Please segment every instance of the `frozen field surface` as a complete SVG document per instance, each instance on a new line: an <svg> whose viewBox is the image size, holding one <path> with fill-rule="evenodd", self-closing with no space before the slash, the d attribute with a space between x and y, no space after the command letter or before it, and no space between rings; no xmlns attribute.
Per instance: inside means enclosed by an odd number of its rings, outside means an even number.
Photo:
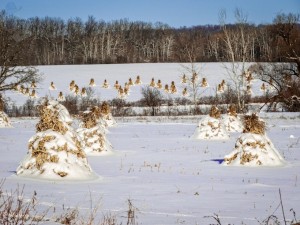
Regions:
<svg viewBox="0 0 300 225"><path fill-rule="evenodd" d="M150 84L152 77L156 82L160 79L164 88L165 84L170 86L172 81L174 81L177 89L177 94L166 94L163 90L161 91L165 98L175 98L182 97L182 89L187 86L181 83L181 79L184 74L191 76L190 70L192 65L188 63L142 63L140 64L122 64L78 65L37 66L39 73L43 76L43 80L37 85L36 91L38 98L46 96L56 99L61 91L64 96L71 95L75 95L69 89L69 85L72 80L78 85L80 90L84 87L89 87L90 79L94 78L95 84L92 88L94 97L100 98L100 100L111 100L118 97L118 93L113 86L117 80L123 88L125 83L129 81L129 77L135 82L137 76L140 76L142 84L131 86L129 93L124 99L129 102L136 101L142 99L141 89ZM217 87L224 79L227 85L233 86L233 82L226 69L230 64L216 63L195 63L194 66L199 75L199 82L204 78L206 78L209 86L204 88L200 88L199 93L203 96L215 96ZM28 97L16 92L7 92L5 96L9 97L18 105L24 104ZM255 79L251 82L252 96L258 96L264 94L259 90L262 83L259 79ZM110 87L106 89L102 87L103 83L106 78ZM49 88L52 81L56 89L51 91ZM246 64L246 69L247 67L252 64Z"/></svg>
<svg viewBox="0 0 300 225"><path fill-rule="evenodd" d="M232 167L219 164L220 160L233 149L239 133L231 134L230 139L218 141L195 140L190 138L194 132L201 116L170 118L161 117L155 118L148 117L140 118L117 118L118 125L109 129L107 138L113 146L114 154L87 158L94 172L99 175L99 179L87 182L73 182L43 181L26 179L15 176L15 172L21 160L25 157L29 138L35 134L35 126L38 120L34 118L12 119L13 128L0 128L0 179L5 179L3 189L8 191L24 186L24 195L29 199L36 190L40 208L52 206L57 214L67 208L78 207L83 216L100 202L99 215L110 213L117 215L118 221L125 221L128 198L136 208L137 222L141 224L208 224L216 222L210 216L217 214L223 224L257 224L273 214L283 221L280 205L279 190L281 190L284 209L288 220L293 219L292 209L296 212L296 216L300 217L300 120L299 113L282 113L276 114L266 113L261 116L267 123L267 134L279 152L286 159L286 164L281 167Z"/></svg>

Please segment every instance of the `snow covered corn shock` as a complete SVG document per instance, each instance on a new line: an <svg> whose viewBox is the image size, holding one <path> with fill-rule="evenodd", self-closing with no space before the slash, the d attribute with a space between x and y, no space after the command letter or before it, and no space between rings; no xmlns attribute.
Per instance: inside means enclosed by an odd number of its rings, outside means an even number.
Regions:
<svg viewBox="0 0 300 225"><path fill-rule="evenodd" d="M235 146L234 150L229 154L224 157L224 165L228 165L239 166L239 165L256 167L254 166L279 166L284 165L284 160L265 133L265 125L264 121L260 120L256 113L251 115L246 115L244 121L244 131L237 140Z"/></svg>
<svg viewBox="0 0 300 225"><path fill-rule="evenodd" d="M18 176L41 179L58 180L85 180L96 179L97 175L93 172L88 163L85 152L83 151L80 138L71 126L72 120L67 109L56 101L51 100L51 101L46 100L39 108L40 114L40 120L36 127L37 133L30 138L26 157L22 160L16 172Z"/></svg>
<svg viewBox="0 0 300 225"><path fill-rule="evenodd" d="M220 112L218 108L214 106L213 105L211 109L209 115L205 117L201 120L200 121L192 137L192 138L197 139L203 139L216 140L221 139L219 140L225 139L229 139L229 135L226 130L220 118Z"/></svg>

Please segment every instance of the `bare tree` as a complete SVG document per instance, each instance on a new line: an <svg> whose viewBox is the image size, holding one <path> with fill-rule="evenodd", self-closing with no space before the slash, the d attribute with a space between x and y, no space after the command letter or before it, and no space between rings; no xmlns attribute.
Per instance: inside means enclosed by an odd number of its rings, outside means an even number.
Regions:
<svg viewBox="0 0 300 225"><path fill-rule="evenodd" d="M26 55L26 51L29 49L31 41L30 37L24 35L12 28L10 24L5 20L1 19L0 22L0 94L5 91L9 91L15 89L19 85L24 85L25 87L29 85L33 82L39 82L41 78L36 68L32 66L26 66L27 62ZM2 13L1 17L6 17Z"/></svg>
<svg viewBox="0 0 300 225"><path fill-rule="evenodd" d="M155 115L156 108L160 106L162 101L162 95L160 91L158 89L147 86L145 87L143 87L141 91L143 96L143 97L141 100L141 102L145 104L146 106L151 107L152 111L152 116L156 116Z"/></svg>
<svg viewBox="0 0 300 225"><path fill-rule="evenodd" d="M236 8L235 13L236 22L235 26L230 26L226 25L226 11L221 11L219 17L221 25L224 35L223 39L224 43L224 54L225 60L229 62L229 64L223 64L226 70L233 83L234 88L237 94L237 105L239 111L243 111L245 107L246 87L245 77L246 71L246 62L250 60L251 40L251 30L247 21L247 16L240 10Z"/></svg>
<svg viewBox="0 0 300 225"><path fill-rule="evenodd" d="M276 108L277 103L281 102L288 111L300 111L300 91L299 87L300 83L300 47L298 43L300 36L300 29L298 24L300 19L300 16L295 14L278 14L274 21L271 31L278 47L278 50L281 54L282 59L280 59L286 63L280 63L264 64L258 63L248 68L257 75L259 79L267 83L275 91L268 100L269 104L269 109Z"/></svg>
<svg viewBox="0 0 300 225"><path fill-rule="evenodd" d="M200 69L194 62L192 62L188 65L190 66L181 65L184 69L183 80L184 80L185 77L185 81L183 81L183 86L185 86L187 89L189 98L190 98L194 105L194 110L196 114L197 109L196 108L197 105L201 95L206 90L201 90L201 86Z"/></svg>

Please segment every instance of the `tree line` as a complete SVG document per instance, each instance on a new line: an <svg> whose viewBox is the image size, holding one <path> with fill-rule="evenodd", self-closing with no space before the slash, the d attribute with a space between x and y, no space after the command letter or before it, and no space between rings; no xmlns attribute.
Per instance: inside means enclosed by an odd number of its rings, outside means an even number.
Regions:
<svg viewBox="0 0 300 225"><path fill-rule="evenodd" d="M224 28L224 24L177 28L173 28L163 23L132 22L124 19L108 22L97 20L91 15L86 21L77 18L66 21L59 18L37 18L22 19L7 15L5 11L0 11L0 33L4 36L1 41L8 45L14 45L22 42L21 49L15 49L19 55L18 60L14 62L20 65L44 65L67 64L86 64L119 63L166 62L215 62L230 61ZM282 57L289 47L284 44L277 34L278 29L275 17L274 23L265 25L254 25L246 22L243 32L244 38L248 40L247 52L244 52L237 47L234 61L242 61L245 54L247 54L247 61L258 61L263 62L285 61L286 59ZM294 44L294 51L300 53L300 28L299 23L292 32L284 31L290 33L292 37L299 44ZM234 24L226 24L226 29L232 33L239 33L239 23ZM232 42L240 42L232 36Z"/></svg>

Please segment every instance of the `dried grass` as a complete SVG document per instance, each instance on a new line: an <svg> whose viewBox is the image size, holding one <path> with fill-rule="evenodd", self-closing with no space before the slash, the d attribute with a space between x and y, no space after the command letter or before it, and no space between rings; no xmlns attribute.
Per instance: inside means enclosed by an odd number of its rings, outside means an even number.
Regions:
<svg viewBox="0 0 300 225"><path fill-rule="evenodd" d="M159 79L156 86L157 86L158 89L161 89L162 87L162 83L160 79Z"/></svg>
<svg viewBox="0 0 300 225"><path fill-rule="evenodd" d="M135 85L134 84L131 78L129 78L129 80L128 85L133 86L131 85Z"/></svg>
<svg viewBox="0 0 300 225"><path fill-rule="evenodd" d="M207 87L208 85L206 78L203 78L201 83L201 87Z"/></svg>
<svg viewBox="0 0 300 225"><path fill-rule="evenodd" d="M182 95L185 96L188 94L186 86L182 92Z"/></svg>
<svg viewBox="0 0 300 225"><path fill-rule="evenodd" d="M106 115L110 114L111 112L110 105L107 103L109 102L103 101L101 105L100 106L100 110L101 114Z"/></svg>
<svg viewBox="0 0 300 225"><path fill-rule="evenodd" d="M83 113L81 116L81 117L85 128L89 128L88 129L96 126L97 124L97 117L95 111L90 111L86 113Z"/></svg>
<svg viewBox="0 0 300 225"><path fill-rule="evenodd" d="M187 83L187 79L185 74L183 74L182 81L182 83Z"/></svg>
<svg viewBox="0 0 300 225"><path fill-rule="evenodd" d="M169 93L169 88L168 84L166 84L164 90L166 93Z"/></svg>
<svg viewBox="0 0 300 225"><path fill-rule="evenodd" d="M0 111L2 112L4 108L4 104L1 94L0 96Z"/></svg>
<svg viewBox="0 0 300 225"><path fill-rule="evenodd" d="M36 91L34 90L32 90L32 94L31 92L30 97L36 97Z"/></svg>
<svg viewBox="0 0 300 225"><path fill-rule="evenodd" d="M82 96L86 96L87 95L86 88L82 88L81 93Z"/></svg>
<svg viewBox="0 0 300 225"><path fill-rule="evenodd" d="M35 81L32 81L30 88L31 87L32 88L36 88L37 86Z"/></svg>
<svg viewBox="0 0 300 225"><path fill-rule="evenodd" d="M232 116L237 117L237 108L235 104L231 104L228 109L227 111L228 115Z"/></svg>
<svg viewBox="0 0 300 225"><path fill-rule="evenodd" d="M266 92L266 88L265 83L263 83L260 88L260 90L264 92L265 90Z"/></svg>
<svg viewBox="0 0 300 225"><path fill-rule="evenodd" d="M60 176L60 177L64 177L68 175L68 173L61 171L55 172L54 170L54 172Z"/></svg>
<svg viewBox="0 0 300 225"><path fill-rule="evenodd" d="M140 76L137 76L135 83L135 84L139 85L137 84L141 84L141 81Z"/></svg>
<svg viewBox="0 0 300 225"><path fill-rule="evenodd" d="M75 82L76 81L72 80L69 85L69 90L72 91L74 90L75 86Z"/></svg>
<svg viewBox="0 0 300 225"><path fill-rule="evenodd" d="M223 92L224 90L224 86L223 88L222 84L218 84L217 91L219 92Z"/></svg>
<svg viewBox="0 0 300 225"><path fill-rule="evenodd" d="M244 152L243 153L241 156L240 164L243 165L246 163L250 162L256 159L258 159L258 155L256 154L254 155L250 153Z"/></svg>
<svg viewBox="0 0 300 225"><path fill-rule="evenodd" d="M216 106L212 106L210 110L209 116L214 118L219 119L221 116L221 114L219 110Z"/></svg>
<svg viewBox="0 0 300 225"><path fill-rule="evenodd" d="M58 97L59 100L64 100L64 97L63 92L60 91Z"/></svg>
<svg viewBox="0 0 300 225"><path fill-rule="evenodd" d="M38 107L39 112L40 116L40 121L37 123L36 128L37 132L45 131L49 129L56 131L62 134L64 134L67 132L68 128L64 126L63 122L59 120L59 113L58 111L54 111L48 108L47 109L48 104L47 100L45 104Z"/></svg>
<svg viewBox="0 0 300 225"><path fill-rule="evenodd" d="M87 147L91 147L94 143L99 143L100 145L99 153L100 152L104 150L105 140L105 138L103 134L98 133L97 130L92 131L94 132L87 132L85 133L83 139L85 140L83 140L85 144ZM90 142L89 140L94 137L97 136L97 138L94 142Z"/></svg>
<svg viewBox="0 0 300 225"><path fill-rule="evenodd" d="M155 87L156 84L155 83L154 77L153 79L152 77L150 84L151 87Z"/></svg>
<svg viewBox="0 0 300 225"><path fill-rule="evenodd" d="M265 123L263 121L259 120L259 117L255 114L254 113L250 115L245 115L244 118L244 128L243 133L251 133L264 135L265 133Z"/></svg>
<svg viewBox="0 0 300 225"><path fill-rule="evenodd" d="M29 88L25 88L24 95L28 95L29 96L30 95Z"/></svg>
<svg viewBox="0 0 300 225"><path fill-rule="evenodd" d="M238 154L239 153L235 153L232 157L228 158L224 158L224 160L227 164L231 164L231 162L235 160L237 158Z"/></svg>
<svg viewBox="0 0 300 225"><path fill-rule="evenodd" d="M46 146L45 148L45 143L51 141L55 139L55 137L53 136L44 136L38 143L38 144L37 148L34 148L34 144L39 138L40 137L36 137L33 141L29 143L29 149L31 149L31 156L35 158L36 160L35 165L37 169L41 170L42 167L45 162L58 162L58 157L56 156L50 156L50 155L47 151Z"/></svg>
<svg viewBox="0 0 300 225"><path fill-rule="evenodd" d="M171 83L171 89L170 87L171 90L170 91L172 94L177 93L177 89L175 85L175 83L173 80Z"/></svg>
<svg viewBox="0 0 300 225"><path fill-rule="evenodd" d="M129 87L127 86L125 87L124 88L124 94L127 95L129 94Z"/></svg>
<svg viewBox="0 0 300 225"><path fill-rule="evenodd" d="M79 95L80 94L80 90L78 86L78 85L75 84L74 88L75 90L74 91L76 95Z"/></svg>
<svg viewBox="0 0 300 225"><path fill-rule="evenodd" d="M119 90L120 86L118 81L117 79L114 85L114 88L117 90Z"/></svg>
<svg viewBox="0 0 300 225"><path fill-rule="evenodd" d="M106 79L105 79L102 86L104 88L108 88L109 86L109 84ZM116 84L115 83L115 85L116 85ZM115 86L115 88L116 88L116 87Z"/></svg>
<svg viewBox="0 0 300 225"><path fill-rule="evenodd" d="M95 82L93 78L91 78L90 81L89 86L94 86L95 84Z"/></svg>
<svg viewBox="0 0 300 225"><path fill-rule="evenodd" d="M50 86L52 89L56 89L55 84L54 86L54 82L51 82Z"/></svg>
<svg viewBox="0 0 300 225"><path fill-rule="evenodd" d="M42 166L45 162L58 163L59 159L57 155L50 155L47 148L45 147L45 143L49 142L56 139L56 137L54 136L43 136L41 140L40 139L36 148L34 146L35 142L37 142L40 137L37 136L34 140L30 142L28 148L31 149L31 156L35 158L36 158L36 166L40 171ZM79 158L84 158L86 157L84 153L81 149L81 144L77 138L72 138L76 146L76 150L70 149L69 148L67 143L64 144L64 145L56 147L52 147L51 150L58 152L64 151L71 154L75 155Z"/></svg>

